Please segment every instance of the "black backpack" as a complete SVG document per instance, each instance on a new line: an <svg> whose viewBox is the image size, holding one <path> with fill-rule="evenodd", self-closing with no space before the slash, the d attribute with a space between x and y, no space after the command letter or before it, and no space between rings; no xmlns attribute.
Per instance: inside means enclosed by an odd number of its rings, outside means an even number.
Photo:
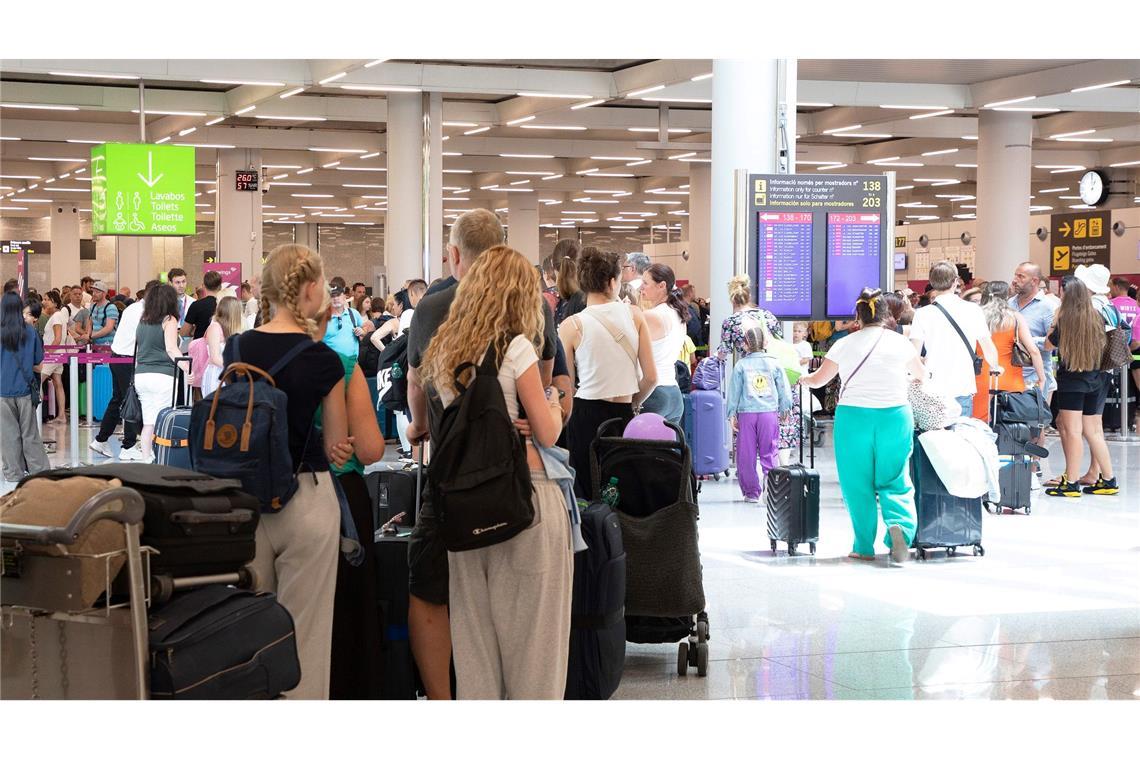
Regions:
<svg viewBox="0 0 1140 760"><path fill-rule="evenodd" d="M380 399L387 409L394 412L408 412L407 387L408 362L407 349L408 337L406 332L388 344L378 358L377 387Z"/></svg>
<svg viewBox="0 0 1140 760"><path fill-rule="evenodd" d="M365 377L375 377L379 371L380 359L382 351L373 344L371 339L372 335L368 334L360 338L359 345L358 363ZM376 329L392 318L389 315L388 319L383 320L375 324Z"/></svg>
<svg viewBox="0 0 1140 760"><path fill-rule="evenodd" d="M461 394L439 415L437 429L432 430L433 449L428 471L428 481L433 500L440 515L440 534L447 550L455 552L483 548L508 540L532 525L535 513L532 501L532 484L524 444L509 416L498 377L499 358L492 344L480 365L467 362L456 368L454 375ZM465 386L458 380L464 372L473 368L475 373L469 385Z"/></svg>

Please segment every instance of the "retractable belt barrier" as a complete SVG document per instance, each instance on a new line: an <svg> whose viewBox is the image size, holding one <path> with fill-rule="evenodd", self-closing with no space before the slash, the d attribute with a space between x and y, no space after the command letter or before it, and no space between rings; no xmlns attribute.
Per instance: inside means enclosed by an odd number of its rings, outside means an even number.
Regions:
<svg viewBox="0 0 1140 760"><path fill-rule="evenodd" d="M46 345L43 363L54 364L65 364L70 367L69 378L70 417L69 422L71 462L72 467L79 467L79 374L78 369L80 364L88 365L133 364L133 358L114 356L109 345ZM87 427L94 427L93 406L93 373L89 373L86 389Z"/></svg>

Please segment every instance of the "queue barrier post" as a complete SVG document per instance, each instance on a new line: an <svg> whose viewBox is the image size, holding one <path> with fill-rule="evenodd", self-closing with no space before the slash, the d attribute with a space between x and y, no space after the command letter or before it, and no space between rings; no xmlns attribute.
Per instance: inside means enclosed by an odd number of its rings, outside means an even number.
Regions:
<svg viewBox="0 0 1140 760"><path fill-rule="evenodd" d="M79 385L78 378L79 358L77 352L71 354L69 361L70 373L69 381L70 417L69 421L70 437L71 466L76 468L79 464Z"/></svg>
<svg viewBox="0 0 1140 760"><path fill-rule="evenodd" d="M87 369L86 393L87 427L94 427L93 406L93 384L94 386L93 368L90 361L86 361ZM85 351L88 355L89 360L91 351L90 347L86 347Z"/></svg>

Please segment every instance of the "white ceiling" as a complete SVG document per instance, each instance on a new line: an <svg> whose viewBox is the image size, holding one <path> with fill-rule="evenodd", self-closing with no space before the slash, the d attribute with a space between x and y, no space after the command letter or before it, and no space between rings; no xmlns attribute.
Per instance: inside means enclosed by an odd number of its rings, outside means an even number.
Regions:
<svg viewBox="0 0 1140 760"><path fill-rule="evenodd" d="M445 209L507 206L505 187L538 192L543 224L561 224L574 217L578 227L646 226L679 223L686 211L690 162L674 158L691 152L697 161L709 159L711 120L710 60L421 60L417 61L315 60L0 60L0 100L4 104L54 104L79 108L73 111L0 108L0 136L20 138L0 143L0 175L37 176L41 179L0 179L0 214L42 216L42 208L26 199L76 200L75 176L48 184L46 180L81 168L90 146L66 140L137 141L138 80L146 83L147 138L262 148L262 163L314 169L299 176L296 169L267 169L271 190L265 197L267 218L321 221L326 210L302 209L301 205L334 205L341 216L324 221L383 221L384 198L387 189L345 186L386 184L383 171L346 171L350 166L379 170L385 166L387 98L384 92L344 88L397 86L442 94L444 121L468 126L444 126L444 158ZM1035 94L1033 105L1057 110L1034 115L1033 162L1037 167L1073 167L1074 171L1034 168L1034 205L1063 211L1073 204L1079 169L1140 162L1140 60L799 60L799 99L803 105L797 119L797 171L878 172L896 164L900 202L933 205L912 216L950 217L971 212L972 198L948 199L938 195L975 196L976 167L977 112L984 104ZM1133 205L1140 164L1110 169L1121 204ZM922 111L881 108L889 104L947 106L950 114L912 120ZM214 149L198 149L199 180L213 179ZM373 158L309 150L315 146L375 151ZM823 133L855 124L883 139ZM1074 94L1074 89L1121 79L1130 84ZM518 96L526 92L579 94L584 100ZM210 219L209 185L201 185L202 220ZM1067 142L1051 136L1094 129L1076 138L1110 142ZM317 203L296 198L294 192L334 195ZM918 180L934 177L956 182L935 188ZM673 132L660 141L657 131L665 117ZM320 117L323 121L268 119L263 116ZM587 127L578 131L540 129L543 125ZM47 156L77 160L40 163L29 158ZM203 79L257 82L262 84L212 84ZM619 200L617 204L590 204L577 199ZM502 154L542 155L553 158L505 158ZM661 98L688 98L697 102L661 102ZM136 76L142 80L107 79L107 75ZM666 87L650 94L636 93L659 84ZM601 103L576 110L572 106L594 100ZM587 176L591 174L633 174L629 177Z"/></svg>

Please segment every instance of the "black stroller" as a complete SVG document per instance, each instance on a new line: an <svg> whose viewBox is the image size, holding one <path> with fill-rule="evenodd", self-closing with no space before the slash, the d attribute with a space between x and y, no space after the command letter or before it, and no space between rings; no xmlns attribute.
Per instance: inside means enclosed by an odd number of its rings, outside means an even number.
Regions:
<svg viewBox="0 0 1140 760"><path fill-rule="evenodd" d="M619 500L616 506L627 560L626 611L627 641L635 643L670 643L680 641L678 652L678 675L686 676L689 668L696 667L698 676L707 676L709 627L705 604L697 528L696 482L692 470L691 455L681 428L666 422L677 433L675 442L622 438L622 419L611 419L601 424L591 447L591 472L594 500L601 500L602 490L615 477Z"/></svg>

